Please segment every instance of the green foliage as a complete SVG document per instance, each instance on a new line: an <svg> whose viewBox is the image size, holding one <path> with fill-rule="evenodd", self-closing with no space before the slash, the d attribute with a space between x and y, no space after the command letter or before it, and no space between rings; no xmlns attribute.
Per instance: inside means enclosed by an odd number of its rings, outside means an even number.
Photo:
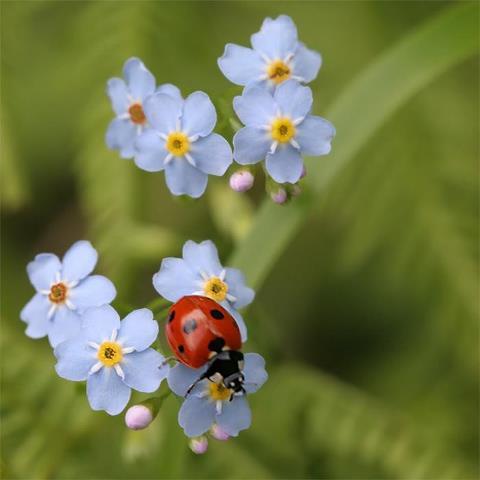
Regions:
<svg viewBox="0 0 480 480"><path fill-rule="evenodd" d="M478 4L468 2L452 7L424 2L271 3L259 2L3 2L2 7L2 227L2 478L19 478L289 478L474 479L478 474L478 216L477 191L478 70L470 58L478 49ZM271 379L252 399L253 427L227 443L212 440L207 456L193 456L177 423L178 400L170 395L150 429L138 433L125 430L122 419L89 410L82 386L64 381L55 376L53 356L47 342L27 339L17 313L32 293L24 272L26 262L38 251L62 252L74 239L89 237L101 253L100 271L110 276L119 288L118 309L143 306L156 297L150 279L164 256L179 254L184 239L214 239L226 263L242 269L258 294L246 316L250 329L246 350L265 353ZM214 64L227 41L245 44L264 16L288 13L296 20L303 41L323 54L325 64L314 84L316 113L331 119L338 129L331 156L309 160L305 193L285 208L266 202L258 184L250 196L229 191L225 178L210 182L206 197L198 203L171 198L160 174L146 174L104 147L104 133L112 114L104 92L106 78L119 75L125 58L140 55L161 82L177 83L185 93L199 88L213 95L221 119L217 130L230 137L236 127L229 101L239 89L229 86ZM162 317L160 302L152 303Z"/></svg>

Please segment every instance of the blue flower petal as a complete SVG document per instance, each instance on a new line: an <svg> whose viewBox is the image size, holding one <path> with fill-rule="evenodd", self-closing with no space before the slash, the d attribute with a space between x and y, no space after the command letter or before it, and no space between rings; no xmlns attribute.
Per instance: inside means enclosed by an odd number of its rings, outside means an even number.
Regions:
<svg viewBox="0 0 480 480"><path fill-rule="evenodd" d="M205 92L198 91L189 95L185 100L183 105L182 120L182 131L186 133L189 136L194 136L198 135L202 137L209 135L215 126L217 120L217 116L215 108L209 97Z"/></svg>
<svg viewBox="0 0 480 480"><path fill-rule="evenodd" d="M312 81L316 78L322 62L321 56L318 52L308 49L303 43L299 42L293 60L293 73L296 77L300 77L303 82L308 83Z"/></svg>
<svg viewBox="0 0 480 480"><path fill-rule="evenodd" d="M137 127L128 119L122 119L116 118L110 123L106 133L106 143L109 148L115 150L119 150L121 157L126 159L131 158L136 154L135 145L135 140L137 136Z"/></svg>
<svg viewBox="0 0 480 480"><path fill-rule="evenodd" d="M121 115L127 112L129 105L128 95L129 95L127 87L123 79L117 78L111 78L107 83L107 93L110 98L114 112L118 115Z"/></svg>
<svg viewBox="0 0 480 480"><path fill-rule="evenodd" d="M253 393L257 391L268 379L268 375L265 369L265 361L262 356L256 353L247 353L244 357L244 363L245 361L243 372L245 379L244 387L248 394Z"/></svg>
<svg viewBox="0 0 480 480"><path fill-rule="evenodd" d="M112 282L106 277L99 275L92 275L80 282L79 285L71 290L69 298L75 307L81 310L91 307L97 307L111 302L116 297L116 290Z"/></svg>
<svg viewBox="0 0 480 480"><path fill-rule="evenodd" d="M178 101L180 106L183 105L183 97L182 97L180 89L176 86L172 84L163 84L157 88L156 92L154 93L161 93L166 94L170 96L174 99Z"/></svg>
<svg viewBox="0 0 480 480"><path fill-rule="evenodd" d="M176 365L168 370L167 381L170 389L177 395L183 397L185 396L190 386L204 373L207 368L207 365L197 369L187 367L180 363ZM190 395L195 395L204 385L198 385L198 387L191 392Z"/></svg>
<svg viewBox="0 0 480 480"><path fill-rule="evenodd" d="M27 271L30 281L36 290L49 290L51 286L56 280L56 276L61 270L61 263L57 256L52 254L40 254L36 256L34 260L27 265Z"/></svg>
<svg viewBox="0 0 480 480"><path fill-rule="evenodd" d="M196 291L200 288L201 278L199 275L194 273L183 259L169 257L162 260L160 270L153 277L153 283L154 287L160 295L170 301L175 302L185 295L189 295Z"/></svg>
<svg viewBox="0 0 480 480"><path fill-rule="evenodd" d="M255 296L254 290L246 286L245 276L240 270L232 268L226 268L226 275L225 280L228 286L228 292L236 298L235 302L232 303L235 308L240 308L244 307L252 302Z"/></svg>
<svg viewBox="0 0 480 480"><path fill-rule="evenodd" d="M104 305L100 307L91 308L85 311L82 317L82 328L84 329L87 340L100 344L104 341L110 340L113 332L119 330L120 326L120 317L113 307L109 305Z"/></svg>
<svg viewBox="0 0 480 480"><path fill-rule="evenodd" d="M266 163L265 165L268 173L277 183L295 183L299 180L303 170L303 161L299 151L290 145L282 146L279 145L274 154L267 154Z"/></svg>
<svg viewBox="0 0 480 480"><path fill-rule="evenodd" d="M210 402L205 398L200 398L193 396L189 396L183 403L179 412L178 417L179 424L184 430L185 434L189 437L196 437L208 431L214 421L215 415L215 404Z"/></svg>
<svg viewBox="0 0 480 480"><path fill-rule="evenodd" d="M161 354L152 348L149 348L140 352L135 352L125 355L120 365L125 375L124 381L126 385L138 391L149 393L156 391L167 375L168 371L168 365L161 366L165 358Z"/></svg>
<svg viewBox="0 0 480 480"><path fill-rule="evenodd" d="M266 90L257 86L244 89L242 95L234 98L233 104L235 112L245 126L261 127L270 124L272 120L276 115L277 111L277 106L271 94Z"/></svg>
<svg viewBox="0 0 480 480"><path fill-rule="evenodd" d="M71 310L65 306L61 306L55 313L51 321L51 326L48 333L49 341L52 347L55 347L66 340L73 338L80 332L82 322L80 317L77 312Z"/></svg>
<svg viewBox="0 0 480 480"><path fill-rule="evenodd" d="M131 389L122 381L113 368L109 367L103 367L97 372L89 376L87 380L87 395L90 405L93 410L104 410L111 415L117 415L124 409L130 399Z"/></svg>
<svg viewBox="0 0 480 480"><path fill-rule="evenodd" d="M82 381L87 379L89 371L98 360L96 356L96 351L91 347L87 343L83 337L79 337L68 340L61 343L55 348L54 353L57 359L57 363L55 366L55 370L60 377L73 381Z"/></svg>
<svg viewBox="0 0 480 480"><path fill-rule="evenodd" d="M234 157L236 162L243 165L250 164L254 164L265 159L266 155L272 144L272 139L268 132L254 127L245 127L236 132L233 138L234 150Z"/></svg>
<svg viewBox="0 0 480 480"><path fill-rule="evenodd" d="M231 402L223 402L221 414L216 416L216 422L221 429L230 436L237 436L240 431L249 428L251 424L251 411L245 395L234 397Z"/></svg>
<svg viewBox="0 0 480 480"><path fill-rule="evenodd" d="M265 72L265 63L257 52L252 49L229 43L225 47L224 53L218 60L218 66L226 78L237 85L246 85L260 78Z"/></svg>
<svg viewBox="0 0 480 480"><path fill-rule="evenodd" d="M92 272L97 262L98 256L97 252L89 241L82 240L75 243L68 249L63 258L62 265L62 279L69 281L78 281L84 278Z"/></svg>
<svg viewBox="0 0 480 480"><path fill-rule="evenodd" d="M251 36L251 44L255 50L268 56L271 60L280 59L284 59L289 54L295 52L297 44L297 30L295 25L291 18L285 15L281 15L276 19L266 18L263 23L260 31Z"/></svg>
<svg viewBox="0 0 480 480"><path fill-rule="evenodd" d="M208 180L208 175L202 172L188 163L186 159L182 157L178 157L172 159L165 167L165 174L167 186L173 195L188 195L194 198L199 198L205 191Z"/></svg>
<svg viewBox="0 0 480 480"><path fill-rule="evenodd" d="M192 143L192 145L190 153L198 169L207 174L219 176L223 176L226 171L232 162L232 151L228 142L219 134L213 133Z"/></svg>
<svg viewBox="0 0 480 480"><path fill-rule="evenodd" d="M313 101L312 91L309 87L303 86L294 80L288 80L277 87L274 94L274 98L282 110L282 114L290 116L293 119L302 118L306 116L311 109Z"/></svg>
<svg viewBox="0 0 480 480"><path fill-rule="evenodd" d="M41 338L46 336L51 326L51 322L48 317L48 314L51 304L46 296L37 292L21 311L20 316L21 320L27 323L26 335L32 338Z"/></svg>
<svg viewBox="0 0 480 480"><path fill-rule="evenodd" d="M159 329L158 323L153 318L153 313L146 308L141 308L143 309L134 310L121 321L121 325L117 339L117 341L125 347L132 347L139 352L149 347L156 339L158 335Z"/></svg>
<svg viewBox="0 0 480 480"><path fill-rule="evenodd" d="M223 269L223 268L219 260L217 248L211 240L207 240L197 244L196 242L189 240L183 245L183 258L191 269L207 276L218 276Z"/></svg>
<svg viewBox="0 0 480 480"><path fill-rule="evenodd" d="M246 325L241 314L226 300L220 303L232 316L239 327L242 343L246 342L248 338L247 326Z"/></svg>
<svg viewBox="0 0 480 480"><path fill-rule="evenodd" d="M297 126L297 130L295 138L301 148L302 153L309 155L325 155L329 153L331 149L331 142L335 134L335 128L329 121L317 116L307 116L305 120Z"/></svg>
<svg viewBox="0 0 480 480"><path fill-rule="evenodd" d="M182 106L180 102L169 95L163 93L150 96L144 103L144 112L149 123L160 133L167 134L177 129L178 123L182 110Z"/></svg>
<svg viewBox="0 0 480 480"><path fill-rule="evenodd" d="M131 58L124 64L123 74L133 99L140 102L155 91L155 78L145 66L141 60L137 58Z"/></svg>
<svg viewBox="0 0 480 480"><path fill-rule="evenodd" d="M161 139L157 132L151 129L145 131L137 137L135 144L137 152L134 159L136 165L142 169L151 172L155 172L163 170L165 166L164 161L168 153L165 147L165 140Z"/></svg>

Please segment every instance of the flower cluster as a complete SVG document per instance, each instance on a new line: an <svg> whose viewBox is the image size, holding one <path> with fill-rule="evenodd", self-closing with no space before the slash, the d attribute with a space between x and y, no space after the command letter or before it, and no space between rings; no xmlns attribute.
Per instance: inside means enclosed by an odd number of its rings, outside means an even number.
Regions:
<svg viewBox="0 0 480 480"><path fill-rule="evenodd" d="M124 79L116 78L110 79L107 84L107 91L117 117L111 122L106 135L106 143L110 148L119 150L121 156L125 158L133 158L138 167L149 172L165 171L166 184L174 195L188 195L195 198L200 197L205 191L209 175L223 176L232 162L232 152L229 144L223 137L213 132L217 119L216 110L207 94L199 91L193 93L184 100L179 89L172 84L165 84L156 88L155 79L152 74L138 58L131 58L124 64Z"/></svg>
<svg viewBox="0 0 480 480"><path fill-rule="evenodd" d="M259 31L251 36L252 49L228 43L223 54L218 60L218 65L225 77L235 84L245 87L242 94L234 98L233 105L236 114L244 126L236 132L233 138L233 151L225 138L213 132L217 119L216 111L208 95L198 90L184 99L176 85L166 84L157 87L153 76L139 59L131 58L124 64L124 79L116 78L108 80L107 89L116 117L109 126L106 137L107 146L118 151L123 158L133 158L137 167L150 172L164 171L168 188L175 195L187 195L197 199L206 191L208 175L223 176L234 160L240 167L230 176L230 186L234 191L245 192L253 186L255 167L244 167L263 163L266 176L266 189L275 203L283 203L301 192L297 182L306 175L302 156L321 156L330 152L335 129L327 120L311 114L313 98L311 89L303 85L315 80L321 65L321 56L298 40L297 29L292 19L284 14L275 19L266 18Z"/></svg>
<svg viewBox="0 0 480 480"><path fill-rule="evenodd" d="M171 392L184 399L178 415L179 424L190 439L190 448L196 453L204 453L208 446L207 432L217 440L226 440L251 426L251 411L246 398L257 391L268 379L264 359L256 353L241 353L247 337L247 327L239 310L252 303L256 292L248 287L242 271L222 265L215 245L209 240L199 243L188 241L183 246L182 258L164 258L158 272L153 275L153 286L160 295L163 309L172 301L168 316L163 312L167 340L174 354L175 365L160 352L158 346L159 325L152 310L158 299L151 302L152 309L142 308L131 311L123 319L110 304L116 297L116 288L105 276L91 274L99 256L89 241L78 241L67 251L62 260L52 253L39 254L26 268L36 293L19 314L27 325L26 334L33 338L48 337L57 361L55 369L60 378L85 383L88 401L92 409L118 415L126 408L134 391L152 393L158 390L165 379ZM167 186L174 195L202 196L206 189L209 175L223 176L234 161L242 167L230 176L230 187L242 193L253 187L256 166L263 164L268 192L274 202L281 204L300 193L299 180L306 175L303 157L329 154L336 129L326 120L312 114L313 97L311 89L304 84L316 79L322 58L298 40L296 26L289 17L282 15L275 19L266 18L260 30L251 37L252 49L228 43L218 65L227 79L245 88L233 101L233 109L243 125L233 136L233 151L226 139L214 131L218 119L215 108L207 93L197 91L184 98L178 88L171 84L157 85L153 75L138 58L130 58L124 65L123 78L111 78L106 85L115 115L106 132L106 144L147 172L164 171ZM126 426L135 430L145 428L155 419L169 391L130 406L125 416Z"/></svg>
<svg viewBox="0 0 480 480"><path fill-rule="evenodd" d="M233 390L221 380L215 381L203 375L212 366L210 361L195 370L181 363L172 367L155 346L159 331L159 325L150 309L142 308L132 311L122 321L116 310L109 304L115 297L115 287L106 277L90 274L97 261L97 253L88 241L79 241L70 248L61 262L54 254L39 254L27 267L28 275L37 292L31 301L23 309L20 316L27 324L26 334L34 339L48 336L57 360L55 370L60 377L74 382L85 382L88 401L93 410L102 410L111 415L119 415L129 403L133 390L146 393L156 392L165 378L173 394L186 398L179 412L179 424L191 439L190 446L195 453L203 453L209 443L204 435L208 430L214 438L225 440L250 426L251 415L246 396L257 391L266 380L265 362L259 354L247 353L241 363L242 390L237 392ZM247 286L240 270L222 267L215 244L208 240L200 243L187 241L183 248L183 258L167 258L162 261L160 269L153 277L153 286L167 301L176 302L189 295L207 297L238 323L239 338L246 339L247 333L243 318L237 310L251 303L255 292ZM153 397L129 408L125 417L126 426L134 430L147 427L158 413L163 397Z"/></svg>

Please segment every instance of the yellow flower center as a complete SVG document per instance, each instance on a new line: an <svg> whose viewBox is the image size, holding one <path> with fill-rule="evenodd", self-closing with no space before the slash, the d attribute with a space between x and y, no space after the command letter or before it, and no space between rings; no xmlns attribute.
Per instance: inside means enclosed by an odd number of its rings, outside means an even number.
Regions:
<svg viewBox="0 0 480 480"><path fill-rule="evenodd" d="M63 303L66 299L67 295L67 286L63 283L59 283L52 285L48 297L51 302L57 304Z"/></svg>
<svg viewBox="0 0 480 480"><path fill-rule="evenodd" d="M172 155L177 156L181 156L187 153L190 149L190 142L188 138L184 133L180 132L173 132L168 135L166 142L166 148Z"/></svg>
<svg viewBox="0 0 480 480"><path fill-rule="evenodd" d="M273 139L281 143L285 143L290 141L294 136L296 132L295 126L290 118L284 117L279 117L274 120L271 125L271 135Z"/></svg>
<svg viewBox="0 0 480 480"><path fill-rule="evenodd" d="M205 295L217 302L221 302L225 299L228 292L228 285L218 277L214 276L205 282L204 287L204 291Z"/></svg>
<svg viewBox="0 0 480 480"><path fill-rule="evenodd" d="M277 85L290 78L291 74L291 69L286 63L281 60L275 60L270 63L267 68L267 74L270 80L277 84Z"/></svg>
<svg viewBox="0 0 480 480"><path fill-rule="evenodd" d="M134 103L129 107L128 112L130 116L131 121L136 124L141 125L142 125L146 122L146 118L141 104L139 103Z"/></svg>
<svg viewBox="0 0 480 480"><path fill-rule="evenodd" d="M212 400L217 401L225 401L229 400L232 394L232 390L226 388L223 384L219 383L220 384L214 383L209 383L209 394Z"/></svg>
<svg viewBox="0 0 480 480"><path fill-rule="evenodd" d="M123 357L122 348L119 344L115 342L106 341L101 344L97 354L98 359L106 366L113 366L121 361Z"/></svg>

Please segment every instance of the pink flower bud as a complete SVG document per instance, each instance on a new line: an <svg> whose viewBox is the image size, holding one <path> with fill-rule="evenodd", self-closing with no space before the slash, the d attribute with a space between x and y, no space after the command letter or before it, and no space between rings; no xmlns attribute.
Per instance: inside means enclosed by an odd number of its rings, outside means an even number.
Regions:
<svg viewBox="0 0 480 480"><path fill-rule="evenodd" d="M147 406L139 404L141 405L134 405L128 409L125 415L125 422L127 427L133 430L139 430L148 427L153 420L153 415L151 410Z"/></svg>
<svg viewBox="0 0 480 480"><path fill-rule="evenodd" d="M225 441L229 439L230 437L229 435L216 424L214 424L211 428L210 432L212 436L216 439L221 441Z"/></svg>
<svg viewBox="0 0 480 480"><path fill-rule="evenodd" d="M234 191L239 192L244 192L248 190L253 187L254 181L254 176L250 171L246 170L239 170L231 175L229 182L230 186Z"/></svg>
<svg viewBox="0 0 480 480"><path fill-rule="evenodd" d="M271 197L274 202L278 204L283 204L287 201L288 195L287 197L287 193L282 187L275 192L271 192Z"/></svg>
<svg viewBox="0 0 480 480"><path fill-rule="evenodd" d="M190 439L189 446L192 451L196 454L203 454L207 451L208 447L208 441L206 437L204 436L199 436L201 437L197 437Z"/></svg>

